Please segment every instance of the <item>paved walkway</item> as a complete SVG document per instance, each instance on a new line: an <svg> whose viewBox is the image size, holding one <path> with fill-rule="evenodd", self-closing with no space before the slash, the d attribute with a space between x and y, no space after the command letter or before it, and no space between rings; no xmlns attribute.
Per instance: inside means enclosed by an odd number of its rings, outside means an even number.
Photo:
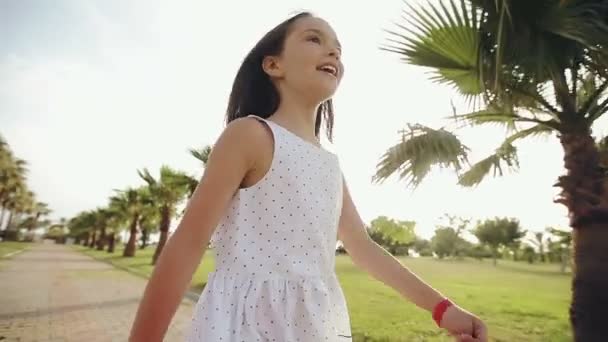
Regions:
<svg viewBox="0 0 608 342"><path fill-rule="evenodd" d="M100 262L72 250L66 246L50 244L38 244L10 259L0 261L0 342L17 341L23 342L88 341L94 342L116 341L125 342L141 296L146 283L144 279L116 269L105 263ZM175 316L165 341L182 341L184 332L190 321L193 305L192 301L184 300Z"/></svg>

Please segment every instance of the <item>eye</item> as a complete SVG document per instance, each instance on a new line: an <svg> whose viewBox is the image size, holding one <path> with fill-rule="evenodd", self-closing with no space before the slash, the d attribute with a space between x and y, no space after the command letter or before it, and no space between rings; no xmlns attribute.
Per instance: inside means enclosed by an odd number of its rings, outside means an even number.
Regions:
<svg viewBox="0 0 608 342"><path fill-rule="evenodd" d="M321 38L316 35L312 35L314 36L309 36L307 39L307 41L309 41L320 44L321 42Z"/></svg>

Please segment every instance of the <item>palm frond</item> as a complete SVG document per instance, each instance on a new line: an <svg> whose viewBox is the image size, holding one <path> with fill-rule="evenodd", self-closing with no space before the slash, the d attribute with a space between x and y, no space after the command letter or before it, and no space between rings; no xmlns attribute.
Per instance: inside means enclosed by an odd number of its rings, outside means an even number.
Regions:
<svg viewBox="0 0 608 342"><path fill-rule="evenodd" d="M608 22L605 17L608 12L608 3L596 1L572 1L563 6L554 6L550 7L543 17L543 20L539 22L540 27L546 31L578 43L587 49L597 51L604 47L608 46Z"/></svg>
<svg viewBox="0 0 608 342"><path fill-rule="evenodd" d="M480 22L479 13L470 9L465 0L448 0L449 6L442 2L438 5L429 4L427 8L423 7L417 8L409 4L403 18L412 28L400 24L396 25L400 32L387 31L390 35L389 44L382 48L385 50L399 54L405 62L434 69L433 81L440 83L452 85L462 94L469 97L481 95L482 89L478 65L479 42L478 27Z"/></svg>
<svg viewBox="0 0 608 342"><path fill-rule="evenodd" d="M500 175L501 177L504 173L503 169L507 169L510 171L514 171L518 169L519 165L517 155L517 149L512 145L506 142L505 142L491 155L473 165L473 166L459 177L458 184L463 186L470 187L477 185L493 171L493 176Z"/></svg>
<svg viewBox="0 0 608 342"><path fill-rule="evenodd" d="M207 163L212 150L212 147L209 145L207 145L202 148L198 149L191 148L189 151L192 156L202 162L205 167Z"/></svg>
<svg viewBox="0 0 608 342"><path fill-rule="evenodd" d="M586 116L588 122L591 124L601 116L605 111L604 107L608 104L608 100L605 100L601 103L599 102L608 88L608 79L604 79L601 84L597 85L595 75L588 75L583 81L583 86L579 92L579 98L584 101L579 110L579 115Z"/></svg>
<svg viewBox="0 0 608 342"><path fill-rule="evenodd" d="M141 170L137 170L138 174L148 185L152 186L157 183L156 179L153 177L147 168L145 168Z"/></svg>
<svg viewBox="0 0 608 342"><path fill-rule="evenodd" d="M545 121L535 118L521 116L515 113L503 112L499 109L494 109L489 107L485 109L466 114L453 115L449 118L457 122L461 122L466 125L473 126L477 126L487 124L495 124L503 126L509 131L514 131L516 128L516 123L529 122L544 126L551 130L557 129L558 123L551 120Z"/></svg>
<svg viewBox="0 0 608 342"><path fill-rule="evenodd" d="M433 166L438 166L442 168L451 168L457 172L462 169L462 165L467 162L467 149L454 134L443 129L437 130L418 124L409 126L409 131L402 131L402 140L387 151L383 156L378 164L376 173L373 178L373 182L382 182L395 173L399 173L399 179L407 181L408 185L416 187L430 171Z"/></svg>
<svg viewBox="0 0 608 342"><path fill-rule="evenodd" d="M517 171L519 167L517 154L517 150L513 143L520 139L535 136L540 136L547 135L555 131L555 129L542 124L538 124L531 127L519 131L507 137L495 153L489 156L475 164L467 171L459 177L459 184L466 187L476 186L492 172L494 176L502 176L505 169L511 172Z"/></svg>
<svg viewBox="0 0 608 342"><path fill-rule="evenodd" d="M536 136L543 136L548 135L556 131L554 128L547 126L543 124L538 124L529 128L521 130L514 134L506 138L505 143L509 144L513 144L517 140L529 137Z"/></svg>

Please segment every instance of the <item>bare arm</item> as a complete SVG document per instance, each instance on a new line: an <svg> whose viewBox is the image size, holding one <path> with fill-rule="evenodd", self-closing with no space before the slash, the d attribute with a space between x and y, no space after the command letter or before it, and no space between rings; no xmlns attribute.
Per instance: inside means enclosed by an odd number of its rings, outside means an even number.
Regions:
<svg viewBox="0 0 608 342"><path fill-rule="evenodd" d="M402 264L388 252L370 238L352 200L345 181L344 182L344 191L343 206L339 226L339 239L343 242L344 246L354 263L380 281L391 287L418 306L426 310L431 311L445 297L423 281Z"/></svg>
<svg viewBox="0 0 608 342"><path fill-rule="evenodd" d="M253 168L254 144L242 144L260 129L260 125L251 121L253 119L241 119L233 122L226 128L214 146L203 175L189 202L184 215L175 232L167 243L155 267L146 289L131 330L130 341L134 342L145 341L161 341L180 302L191 281L192 275L199 264L215 228L234 194L238 189L247 172Z"/></svg>
<svg viewBox="0 0 608 342"><path fill-rule="evenodd" d="M340 219L338 235L348 253L355 264L366 271L374 277L397 291L419 307L431 312L445 297L413 273L389 253L370 238L352 200L345 181L344 188L343 207ZM487 341L487 330L484 323L478 318L472 314L453 304L445 313L441 322L441 327L446 329L457 338L459 342Z"/></svg>

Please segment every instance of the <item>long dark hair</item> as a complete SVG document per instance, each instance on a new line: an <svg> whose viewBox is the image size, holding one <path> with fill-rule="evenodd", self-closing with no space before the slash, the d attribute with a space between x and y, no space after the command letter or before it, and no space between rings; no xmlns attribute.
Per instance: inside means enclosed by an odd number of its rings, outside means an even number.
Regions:
<svg viewBox="0 0 608 342"><path fill-rule="evenodd" d="M292 24L300 18L313 16L308 12L302 12L289 18L268 32L253 48L247 55L241 65L234 80L228 104L226 115L226 124L238 118L253 114L266 119L277 110L280 103L280 94L266 72L262 68L263 59L268 56L277 56L283 51L284 43ZM315 134L318 138L322 121L325 121L327 138L331 141L332 137L334 120L332 99L329 99L321 104L317 110L317 114L315 122Z"/></svg>

